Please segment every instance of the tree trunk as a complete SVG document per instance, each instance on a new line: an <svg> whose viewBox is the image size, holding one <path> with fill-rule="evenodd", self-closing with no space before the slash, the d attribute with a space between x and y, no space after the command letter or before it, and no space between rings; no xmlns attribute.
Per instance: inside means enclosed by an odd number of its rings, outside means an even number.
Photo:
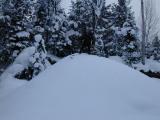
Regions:
<svg viewBox="0 0 160 120"><path fill-rule="evenodd" d="M142 21L142 49L141 47L142 51L141 49L142 59L142 64L145 65L145 53L146 55L145 45L146 41L145 40L146 32L145 28L145 24L144 11L144 2L145 1L141 0L141 7Z"/></svg>

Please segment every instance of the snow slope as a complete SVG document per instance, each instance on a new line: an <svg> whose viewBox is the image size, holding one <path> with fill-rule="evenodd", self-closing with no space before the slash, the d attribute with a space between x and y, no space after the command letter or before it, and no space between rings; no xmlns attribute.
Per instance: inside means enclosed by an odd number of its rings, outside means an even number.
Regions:
<svg viewBox="0 0 160 120"><path fill-rule="evenodd" d="M49 68L38 76L32 81L28 83L24 86L16 90L9 95L4 98L0 99L0 120L160 120L160 82L149 78L139 72L132 69L124 65L110 60L105 58L95 57L97 56L81 55L73 55L61 60L53 66Z"/></svg>
<svg viewBox="0 0 160 120"><path fill-rule="evenodd" d="M132 67L139 71L142 70L146 72L150 72L149 71L157 73L158 72L160 72L160 62L157 61L152 59L151 57L150 59L146 59L146 62L144 66L142 63L134 64L133 63ZM122 58L118 56L110 56L109 59L123 64L126 64Z"/></svg>
<svg viewBox="0 0 160 120"><path fill-rule="evenodd" d="M133 67L137 69L138 70L142 70L146 72L151 71L157 73L155 72L160 72L160 62L157 61L152 59L146 59L146 64L144 65L141 63L133 65Z"/></svg>
<svg viewBox="0 0 160 120"><path fill-rule="evenodd" d="M32 55L33 55L35 51L35 47L29 47L25 49L20 53L20 55L15 59L14 63L9 66L0 77L0 98L6 95L12 91L13 90L27 83L27 81L21 80L19 80L14 77L15 75L23 70L24 70L24 68L28 67L28 66L30 63L30 59Z"/></svg>

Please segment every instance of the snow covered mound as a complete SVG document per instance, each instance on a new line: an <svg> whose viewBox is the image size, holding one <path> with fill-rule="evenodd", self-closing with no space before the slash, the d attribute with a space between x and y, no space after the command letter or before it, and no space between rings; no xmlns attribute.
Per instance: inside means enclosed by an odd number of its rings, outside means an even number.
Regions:
<svg viewBox="0 0 160 120"><path fill-rule="evenodd" d="M97 56L81 55L74 55L67 57L48 69L37 77L32 81L26 85L18 89L11 94L4 98L0 100L0 120L160 120L160 82L152 80L139 72L132 69L124 65L110 60L105 58L95 57Z"/></svg>

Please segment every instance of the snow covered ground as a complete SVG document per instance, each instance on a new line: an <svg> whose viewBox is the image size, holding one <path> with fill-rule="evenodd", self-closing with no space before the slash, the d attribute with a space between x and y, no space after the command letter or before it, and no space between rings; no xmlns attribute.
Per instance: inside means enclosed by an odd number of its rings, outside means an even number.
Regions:
<svg viewBox="0 0 160 120"><path fill-rule="evenodd" d="M34 54L35 50L35 48L34 47L30 47L25 49L24 49L20 55L16 58L13 64L8 67L0 77L0 97L2 97L8 94L15 89L16 89L21 86L25 84L26 83L28 82L23 80L18 80L14 77L15 75L23 70L24 70L24 68L28 66L30 57Z"/></svg>
<svg viewBox="0 0 160 120"><path fill-rule="evenodd" d="M0 120L160 120L160 93L159 95L160 87L160 82L147 77L139 72L132 69L120 63L115 62L105 58L93 56L83 54L81 55L73 55L65 58L49 68L34 79L30 82L12 92L8 95L0 99Z"/></svg>
<svg viewBox="0 0 160 120"><path fill-rule="evenodd" d="M134 64L131 66L137 70L140 70L138 71L142 70L146 72L151 71L152 72L156 72L154 73L159 72L160 72L160 62L157 61L152 59L146 59L146 62L144 66L142 63ZM125 64L125 63L122 59L121 57L117 56L113 56L109 57L109 59L115 61L119 63Z"/></svg>
<svg viewBox="0 0 160 120"><path fill-rule="evenodd" d="M140 63L139 64L135 64L134 67L138 70L142 70L146 72L150 71L153 72L159 72L160 74L160 62L158 62L152 59L146 59L146 64L144 65Z"/></svg>

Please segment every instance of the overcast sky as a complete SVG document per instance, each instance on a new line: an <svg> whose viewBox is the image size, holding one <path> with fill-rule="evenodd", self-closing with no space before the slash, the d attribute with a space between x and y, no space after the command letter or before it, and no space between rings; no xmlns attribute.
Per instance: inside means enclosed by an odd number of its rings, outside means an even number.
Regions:
<svg viewBox="0 0 160 120"><path fill-rule="evenodd" d="M132 0L131 6L132 5L133 6L133 10L134 10L136 14L135 14L137 22L139 20L140 16L140 0ZM66 9L67 12L68 10L69 9L71 0L62 0L62 7ZM159 13L160 9L160 0L152 0L155 1L156 5L155 3L157 9L157 13L160 17L160 11ZM106 2L107 4L115 2L117 2L117 0L106 0Z"/></svg>

